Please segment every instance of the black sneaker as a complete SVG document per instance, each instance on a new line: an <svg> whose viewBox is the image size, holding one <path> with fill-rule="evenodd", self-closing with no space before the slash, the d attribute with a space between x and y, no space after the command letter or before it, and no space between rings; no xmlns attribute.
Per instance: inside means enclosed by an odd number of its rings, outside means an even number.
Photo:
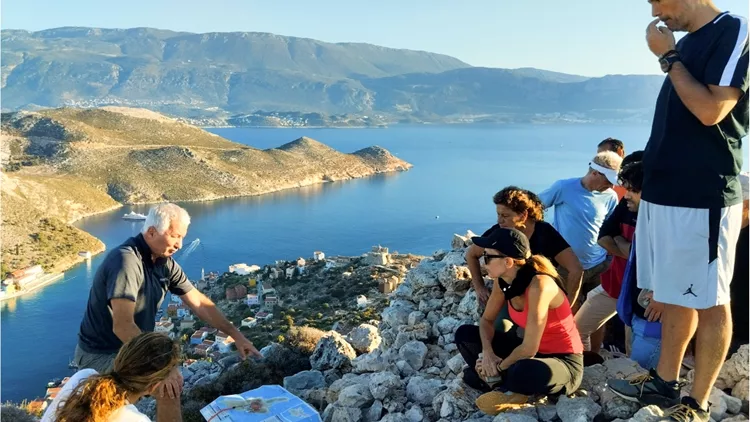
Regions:
<svg viewBox="0 0 750 422"><path fill-rule="evenodd" d="M658 375L654 369L650 369L649 373L639 375L630 380L608 380L607 384L610 390L623 399L633 402L637 402L643 405L656 405L663 408L674 406L679 403L680 385L678 382L666 382Z"/></svg>
<svg viewBox="0 0 750 422"><path fill-rule="evenodd" d="M691 422L695 421L704 422L709 422L711 419L710 414L710 410L702 410L696 400L688 396L682 398L681 403L666 410L665 415L668 419L666 420L681 422Z"/></svg>

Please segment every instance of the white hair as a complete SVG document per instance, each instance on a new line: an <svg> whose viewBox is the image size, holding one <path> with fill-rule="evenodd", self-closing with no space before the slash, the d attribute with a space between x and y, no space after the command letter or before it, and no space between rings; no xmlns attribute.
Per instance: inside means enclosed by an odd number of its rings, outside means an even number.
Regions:
<svg viewBox="0 0 750 422"><path fill-rule="evenodd" d="M180 222L186 226L190 224L190 217L186 210L175 204L169 203L163 203L151 208L141 231L144 235L150 227L154 227L159 234L163 234L170 226L173 221Z"/></svg>
<svg viewBox="0 0 750 422"><path fill-rule="evenodd" d="M614 170L619 172L622 161L622 157L620 157L617 153L610 151L602 151L604 152L597 153L592 160L592 162L606 168Z"/></svg>

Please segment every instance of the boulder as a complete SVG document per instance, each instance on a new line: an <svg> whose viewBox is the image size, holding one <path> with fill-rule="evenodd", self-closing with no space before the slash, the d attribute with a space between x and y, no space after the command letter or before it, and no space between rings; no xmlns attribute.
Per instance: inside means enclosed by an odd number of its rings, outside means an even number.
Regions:
<svg viewBox="0 0 750 422"><path fill-rule="evenodd" d="M310 370L308 371L303 371L291 376L285 377L283 380L283 387L291 393L299 396L304 391L312 389L321 388L326 386L325 378L322 372L315 370Z"/></svg>
<svg viewBox="0 0 750 422"><path fill-rule="evenodd" d="M368 407L373 404L374 400L373 395L372 395L368 386L363 384L356 384L343 388L340 392L336 404L340 406L351 408L360 408Z"/></svg>
<svg viewBox="0 0 750 422"><path fill-rule="evenodd" d="M351 360L356 358L356 352L340 333L331 331L324 337L320 339L309 359L312 369L321 371L331 369L348 368L351 364Z"/></svg>
<svg viewBox="0 0 750 422"><path fill-rule="evenodd" d="M569 398L566 396L561 396L556 407L557 413L562 422L589 422L593 421L594 417L599 414L601 410L601 406L596 403L593 399L586 397Z"/></svg>
<svg viewBox="0 0 750 422"><path fill-rule="evenodd" d="M439 380L433 379L427 379L421 376L414 376L409 381L407 385L406 391L408 399L413 402L420 405L430 405L433 399L445 386Z"/></svg>
<svg viewBox="0 0 750 422"><path fill-rule="evenodd" d="M448 291L451 292L464 292L470 287L471 281L471 275L467 266L446 265L439 270L437 275L440 285Z"/></svg>
<svg viewBox="0 0 750 422"><path fill-rule="evenodd" d="M422 369L428 349L424 343L420 341L410 341L402 346L399 350L399 357L410 365L413 369L417 370Z"/></svg>
<svg viewBox="0 0 750 422"><path fill-rule="evenodd" d="M350 332L347 338L349 342L358 353L369 353L376 349L380 346L382 339L377 328L370 324L361 324Z"/></svg>
<svg viewBox="0 0 750 422"><path fill-rule="evenodd" d="M394 397L403 396L403 390L404 386L402 381L398 375L388 372L380 372L382 373L373 374L369 381L369 388L372 395L376 400L381 400Z"/></svg>

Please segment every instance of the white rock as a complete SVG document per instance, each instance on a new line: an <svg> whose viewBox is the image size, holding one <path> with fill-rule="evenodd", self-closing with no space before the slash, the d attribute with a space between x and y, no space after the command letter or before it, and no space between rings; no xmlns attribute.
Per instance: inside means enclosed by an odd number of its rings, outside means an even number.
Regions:
<svg viewBox="0 0 750 422"><path fill-rule="evenodd" d="M600 413L601 407L597 404L589 397L569 398L566 396L561 396L557 404L557 413L562 422L591 422L595 416Z"/></svg>
<svg viewBox="0 0 750 422"><path fill-rule="evenodd" d="M440 334L454 334L457 328L461 325L461 321L455 318L449 316L442 319L435 324Z"/></svg>
<svg viewBox="0 0 750 422"><path fill-rule="evenodd" d="M467 253L463 250L455 250L446 254L441 261L441 264L445 265L466 266L465 253Z"/></svg>
<svg viewBox="0 0 750 422"><path fill-rule="evenodd" d="M732 389L732 396L739 399L744 400L750 400L750 383L748 379L749 378L745 378L736 383Z"/></svg>
<svg viewBox="0 0 750 422"><path fill-rule="evenodd" d="M452 239L451 244L452 249L456 250L457 249L462 249L468 246L469 241L470 243L470 238L465 237L458 234L454 234Z"/></svg>
<svg viewBox="0 0 750 422"><path fill-rule="evenodd" d="M462 372L465 362L463 358L460 354L457 354L447 361L446 365L453 373L458 374Z"/></svg>
<svg viewBox="0 0 750 422"><path fill-rule="evenodd" d="M423 299L419 302L419 308L418 306L419 311L426 313L442 309L443 302L442 299L431 299L427 300Z"/></svg>
<svg viewBox="0 0 750 422"><path fill-rule="evenodd" d="M662 420L665 416L663 410L656 406L651 405L642 408L628 421L633 422L657 422Z"/></svg>
<svg viewBox="0 0 750 422"><path fill-rule="evenodd" d="M368 372L380 372L390 370L393 365L379 349L371 353L360 355L351 362L355 372L361 373Z"/></svg>
<svg viewBox="0 0 750 422"><path fill-rule="evenodd" d="M411 377L416 371L405 361L401 360L395 363L399 371L401 376L405 378Z"/></svg>
<svg viewBox="0 0 750 422"><path fill-rule="evenodd" d="M617 358L604 361L604 366L607 371L607 375L609 379L626 379L631 377L634 375L647 372L647 371L639 366L637 362L626 358Z"/></svg>
<svg viewBox="0 0 750 422"><path fill-rule="evenodd" d="M394 413L390 413L384 416L380 421L381 422L410 422L402 413L396 412Z"/></svg>
<svg viewBox="0 0 750 422"><path fill-rule="evenodd" d="M427 405L431 404L433 399L445 386L438 380L432 379L427 379L420 376L414 376L408 382L406 390L407 396L412 402L422 405Z"/></svg>
<svg viewBox="0 0 750 422"><path fill-rule="evenodd" d="M404 282L397 286L395 291L391 293L391 297L397 298L408 299L412 298L414 293L413 288L410 283Z"/></svg>
<svg viewBox="0 0 750 422"><path fill-rule="evenodd" d="M552 405L540 405L536 408L538 415L538 419L545 422L549 422L553 420L553 419L557 417L557 411L556 406Z"/></svg>
<svg viewBox="0 0 750 422"><path fill-rule="evenodd" d="M438 280L445 289L450 292L464 292L470 287L471 281L471 275L467 266L446 265L438 271Z"/></svg>
<svg viewBox="0 0 750 422"><path fill-rule="evenodd" d="M744 415L737 415L730 418L727 418L720 421L723 422L747 422L749 418Z"/></svg>
<svg viewBox="0 0 750 422"><path fill-rule="evenodd" d="M396 327L407 324L409 314L415 310L413 304L408 304L410 305L403 304L400 306L394 306L393 303L388 308L384 309L381 315L382 321L391 327Z"/></svg>
<svg viewBox="0 0 750 422"><path fill-rule="evenodd" d="M327 402L332 403L336 402L338 399L340 391L349 386L361 384L365 384L369 381L370 377L363 375L358 376L353 374L347 374L342 378L335 381L330 385L327 392L326 397Z"/></svg>
<svg viewBox="0 0 750 422"><path fill-rule="evenodd" d="M333 411L331 422L345 422L358 421L362 419L362 412L360 408L335 407Z"/></svg>
<svg viewBox="0 0 750 422"><path fill-rule="evenodd" d="M727 401L723 398L727 395L724 392L714 387L711 391L708 401L712 404L710 410L710 414L712 419L719 421L724 418L727 411Z"/></svg>
<svg viewBox="0 0 750 422"><path fill-rule="evenodd" d="M399 354L400 358L408 363L413 369L417 370L421 369L424 363L424 360L428 350L427 346L423 342L417 341L411 341L403 345L399 350Z"/></svg>
<svg viewBox="0 0 750 422"><path fill-rule="evenodd" d="M750 350L748 345L742 345L724 364L721 369L715 384L716 387L722 390L729 388L734 388L736 384L743 380L747 380L750 376L748 369L750 358ZM732 395L736 397L741 398L733 393Z"/></svg>
<svg viewBox="0 0 750 422"><path fill-rule="evenodd" d="M437 268L434 263L431 263L423 261L420 265L414 268L407 273L405 280L410 283L410 284L414 290L418 290L433 287L441 285L440 284L437 278Z"/></svg>
<svg viewBox="0 0 750 422"><path fill-rule="evenodd" d="M742 400L738 398L728 395L724 394L723 398L727 405L727 413L732 414L730 415L735 415L739 414L742 408Z"/></svg>
<svg viewBox="0 0 750 422"><path fill-rule="evenodd" d="M376 349L380 346L382 339L376 326L368 324L361 324L350 332L348 336L348 340L355 350L360 353L369 353Z"/></svg>
<svg viewBox="0 0 750 422"><path fill-rule="evenodd" d="M473 320L477 320L479 317L479 307L477 302L477 298L475 290L473 289L468 290L458 306L458 313L463 317Z"/></svg>
<svg viewBox="0 0 750 422"><path fill-rule="evenodd" d="M367 385L359 384L355 384L342 389L339 394L336 404L340 406L354 408L363 408L372 405L374 399Z"/></svg>
<svg viewBox="0 0 750 422"><path fill-rule="evenodd" d="M382 373L373 374L369 382L369 388L372 396L377 400L382 400L388 397L394 397L400 394L395 390L401 390L405 387L399 376L389 372L380 372ZM404 395L402 391L400 395Z"/></svg>
<svg viewBox="0 0 750 422"><path fill-rule="evenodd" d="M342 368L350 366L351 362L356 356L356 352L348 342L339 333L331 331L324 337L320 339L310 358L310 362L313 369L322 371L322 370Z"/></svg>
<svg viewBox="0 0 750 422"><path fill-rule="evenodd" d="M538 419L534 417L525 414L521 414L506 412L498 415L493 419L493 422L532 422L532 421L536 422Z"/></svg>
<svg viewBox="0 0 750 422"><path fill-rule="evenodd" d="M405 413L405 417L411 422L422 422L424 417L424 414L422 410L419 406L413 406Z"/></svg>

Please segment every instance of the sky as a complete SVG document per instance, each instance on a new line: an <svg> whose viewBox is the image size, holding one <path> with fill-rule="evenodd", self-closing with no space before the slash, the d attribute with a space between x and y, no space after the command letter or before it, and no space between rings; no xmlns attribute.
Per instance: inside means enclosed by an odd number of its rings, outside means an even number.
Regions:
<svg viewBox="0 0 750 422"><path fill-rule="evenodd" d="M660 74L658 63L645 44L645 28L652 19L648 0L485 0L380 0L375 2L332 0L309 1L269 0L131 0L115 2L103 0L2 0L0 7L0 26L4 29L38 30L66 26L81 26L111 28L149 27L192 32L269 32L281 35L311 38L328 42L364 42L388 47L421 50L450 55L475 66L510 68L531 67L588 76L600 76L608 74ZM744 16L748 15L748 0L713 0L720 9Z"/></svg>

